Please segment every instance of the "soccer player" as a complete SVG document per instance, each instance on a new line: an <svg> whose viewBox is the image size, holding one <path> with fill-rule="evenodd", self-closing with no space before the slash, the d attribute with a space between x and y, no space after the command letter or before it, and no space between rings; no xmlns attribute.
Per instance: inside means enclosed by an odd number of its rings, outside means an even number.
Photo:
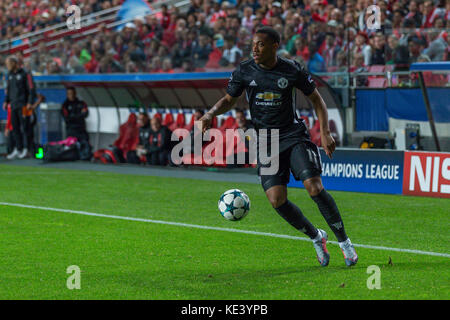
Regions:
<svg viewBox="0 0 450 320"><path fill-rule="evenodd" d="M357 263L358 257L350 240L346 234L339 210L331 195L324 189L320 175L322 171L319 151L317 146L311 142L309 134L303 121L299 120L295 112L295 88L300 89L312 102L320 123L322 145L327 156L331 158L335 148L335 142L330 134L327 109L323 99L316 88L315 83L308 72L295 61L278 57L276 53L280 42L280 34L270 27L261 27L256 31L252 44L253 59L242 62L232 74L227 87L227 94L216 103L200 120L204 131L210 128L213 117L224 113L231 109L245 89L249 104L252 121L256 129L279 129L279 170L274 176L261 174L261 165L258 160L260 181L268 199L279 215L295 228L304 233L312 239L320 265L327 266L330 258L326 245L328 236L326 232L313 226L298 207L287 199L287 186L291 171L296 180L302 180L306 189L338 240L347 266L351 266Z"/></svg>

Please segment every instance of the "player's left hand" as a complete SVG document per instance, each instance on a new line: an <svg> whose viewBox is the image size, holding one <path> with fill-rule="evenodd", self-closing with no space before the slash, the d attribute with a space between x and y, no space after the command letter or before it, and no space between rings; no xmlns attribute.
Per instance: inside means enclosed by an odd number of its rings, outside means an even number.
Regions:
<svg viewBox="0 0 450 320"><path fill-rule="evenodd" d="M334 138L329 133L327 134L322 134L321 137L321 142L325 152L330 159L332 159L332 155L336 148L336 144Z"/></svg>
<svg viewBox="0 0 450 320"><path fill-rule="evenodd" d="M213 117L208 113L206 113L198 120L197 125L200 130L204 133L207 132L205 131L211 128L211 126Z"/></svg>

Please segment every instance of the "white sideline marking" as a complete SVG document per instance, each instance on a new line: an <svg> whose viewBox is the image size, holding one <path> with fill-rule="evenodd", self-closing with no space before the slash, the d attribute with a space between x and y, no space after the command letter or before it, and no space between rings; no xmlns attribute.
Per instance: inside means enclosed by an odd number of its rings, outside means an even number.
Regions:
<svg viewBox="0 0 450 320"><path fill-rule="evenodd" d="M132 221L169 225L193 228L211 230L231 232L280 238L304 241L310 241L312 240L302 237L254 231L208 226L166 221L149 219L121 216L103 214L81 211L45 207L29 205L14 203L0 202L0 205L42 210L60 212L75 214L98 217ZM352 244L356 247L388 251L403 252L424 255L445 257L450 259L450 254L424 251L418 250L378 246L359 244ZM328 241L328 243L339 245L337 241Z"/></svg>

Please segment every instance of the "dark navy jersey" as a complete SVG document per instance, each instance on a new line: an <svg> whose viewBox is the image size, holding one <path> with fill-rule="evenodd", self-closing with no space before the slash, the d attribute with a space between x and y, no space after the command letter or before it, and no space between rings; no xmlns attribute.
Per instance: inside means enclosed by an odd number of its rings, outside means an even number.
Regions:
<svg viewBox="0 0 450 320"><path fill-rule="evenodd" d="M286 147L281 146L281 150L303 138L309 139L309 135L306 127L303 121L298 119L296 112L296 89L300 89L306 96L310 95L315 89L316 85L310 74L297 62L279 57L277 57L277 63L273 69L265 69L257 65L253 59L242 62L232 74L228 83L227 92L231 97L239 97L245 89L250 109L251 117L253 123L256 129L279 129L280 137L280 141Z"/></svg>

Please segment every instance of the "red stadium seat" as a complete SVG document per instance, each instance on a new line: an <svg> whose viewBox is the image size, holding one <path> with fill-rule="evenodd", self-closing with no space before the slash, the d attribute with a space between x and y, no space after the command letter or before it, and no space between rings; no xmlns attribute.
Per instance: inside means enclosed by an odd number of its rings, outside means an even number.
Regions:
<svg viewBox="0 0 450 320"><path fill-rule="evenodd" d="M137 125L137 117L135 113L130 113L127 122L121 125L119 129L119 138L114 142L114 146L118 147L123 153L123 155L125 158L128 151L135 150L137 145L139 141L139 129Z"/></svg>
<svg viewBox="0 0 450 320"><path fill-rule="evenodd" d="M383 65L373 65L369 66L369 72L379 73L380 72L385 72L385 66Z"/></svg>
<svg viewBox="0 0 450 320"><path fill-rule="evenodd" d="M185 127L183 127L189 131L191 131L193 129L194 123L194 115L192 115L190 120L189 124L185 125Z"/></svg>
<svg viewBox="0 0 450 320"><path fill-rule="evenodd" d="M185 122L185 115L182 113L178 113L176 119L176 121L170 125L169 126L169 130L173 131L179 128L184 128Z"/></svg>
<svg viewBox="0 0 450 320"><path fill-rule="evenodd" d="M320 126L320 124L318 120L316 119L314 123L314 124L310 130L311 141L320 147L321 145Z"/></svg>
<svg viewBox="0 0 450 320"><path fill-rule="evenodd" d="M338 69L338 67L336 66L331 66L327 68L327 72L336 72Z"/></svg>
<svg viewBox="0 0 450 320"><path fill-rule="evenodd" d="M173 122L174 124L173 116L170 112L165 114L164 120L162 124L165 126L169 127Z"/></svg>
<svg viewBox="0 0 450 320"><path fill-rule="evenodd" d="M179 113L177 116L176 122L177 126L177 128L179 128L184 127L185 123L185 117L184 113Z"/></svg>
<svg viewBox="0 0 450 320"><path fill-rule="evenodd" d="M371 88L385 88L387 84L387 79L383 78L370 78L369 76L368 81L368 87Z"/></svg>
<svg viewBox="0 0 450 320"><path fill-rule="evenodd" d="M161 122L162 120L162 115L161 114L157 112L157 114L156 112L153 116L153 118L156 118L160 120Z"/></svg>
<svg viewBox="0 0 450 320"><path fill-rule="evenodd" d="M218 122L217 117L214 117L212 120L211 128L217 128L218 126Z"/></svg>
<svg viewBox="0 0 450 320"><path fill-rule="evenodd" d="M222 123L222 124L219 129L223 131L227 129L230 129L234 127L236 122L234 117L230 116Z"/></svg>

